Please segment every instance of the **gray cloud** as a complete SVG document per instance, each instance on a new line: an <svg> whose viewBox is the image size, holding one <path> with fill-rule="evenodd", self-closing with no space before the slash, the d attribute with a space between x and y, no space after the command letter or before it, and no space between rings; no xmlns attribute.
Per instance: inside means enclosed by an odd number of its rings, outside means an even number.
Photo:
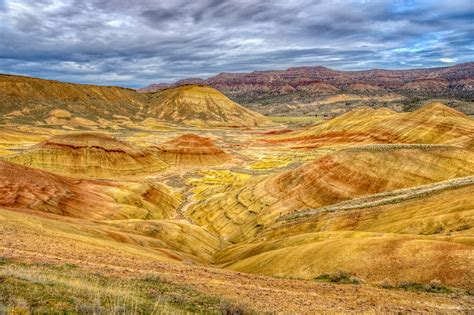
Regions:
<svg viewBox="0 0 474 315"><path fill-rule="evenodd" d="M474 3L470 0L431 1L309 0L194 0L143 1L124 0L0 0L0 72L22 74L69 81L102 84L113 84L136 87L157 81L172 81L188 77L206 77L221 72L237 72L270 69L282 69L293 66L322 65L338 69L401 68L441 66L473 60L474 53L473 40Z"/></svg>

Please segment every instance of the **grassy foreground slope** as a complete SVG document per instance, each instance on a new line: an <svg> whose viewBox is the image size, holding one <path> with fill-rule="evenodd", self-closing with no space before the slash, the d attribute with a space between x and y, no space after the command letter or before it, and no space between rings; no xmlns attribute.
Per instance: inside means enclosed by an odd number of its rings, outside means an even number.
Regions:
<svg viewBox="0 0 474 315"><path fill-rule="evenodd" d="M444 295L399 291L366 286L343 285L260 276L195 265L181 263L168 252L138 243L121 242L110 239L110 233L98 237L92 230L97 228L97 224L49 215L22 211L0 210L0 256L4 257L0 265L0 304L6 308L30 311L59 311L82 312L93 309L97 311L137 311L161 313L165 311L174 312L236 313L267 312L321 312L329 309L345 312L353 311L368 312L409 311L463 313L472 307L472 301L465 295Z"/></svg>

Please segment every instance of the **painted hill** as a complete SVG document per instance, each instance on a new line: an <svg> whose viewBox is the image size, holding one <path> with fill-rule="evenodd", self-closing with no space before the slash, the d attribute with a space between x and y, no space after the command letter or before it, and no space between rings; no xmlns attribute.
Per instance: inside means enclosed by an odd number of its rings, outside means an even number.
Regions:
<svg viewBox="0 0 474 315"><path fill-rule="evenodd" d="M333 153L295 169L261 179L255 178L239 188L212 196L190 206L187 213L195 222L235 244L218 253L215 262L226 268L242 272L309 279L335 274L341 270L372 283L386 282L390 285L407 281L426 283L436 279L453 286L471 288L472 262L472 196L474 185L474 153L463 149L447 148L387 147L382 144L365 149L357 147Z"/></svg>
<svg viewBox="0 0 474 315"><path fill-rule="evenodd" d="M466 115L440 103L431 103L411 113L399 113L383 108L379 109L363 108L352 111L315 126L297 132L289 133L264 140L270 143L287 143L295 148L308 149L329 146L335 146L368 143L390 144L400 143L439 144L458 141L463 138L470 138L474 132L474 120Z"/></svg>
<svg viewBox="0 0 474 315"><path fill-rule="evenodd" d="M225 151L215 145L211 139L192 134L186 134L163 143L157 146L158 153L158 157L169 164L176 165L213 165L222 164L227 162L232 158Z"/></svg>
<svg viewBox="0 0 474 315"><path fill-rule="evenodd" d="M83 127L91 129L102 128L117 128L134 124L149 118L158 119L165 122L176 123L201 127L211 126L216 127L252 127L270 124L269 120L263 116L246 109L229 99L218 91L209 87L192 85L168 89L159 93L145 94L138 93L134 90L119 87L76 84L35 78L0 74L0 122L5 123L51 125L74 127Z"/></svg>
<svg viewBox="0 0 474 315"><path fill-rule="evenodd" d="M67 305L64 312L75 312L79 300L90 311L88 301L71 296L71 292L95 299L98 292L115 306L124 297L133 301L130 311L174 313L191 312L254 313L251 309L234 308L236 300L261 312L280 313L355 312L465 312L473 307L470 292L474 286L474 222L474 182L473 119L440 103L433 103L410 113L397 113L389 109L359 109L330 120L305 120L316 125L295 130L299 125L273 127L265 130L227 128L200 131L183 126L173 126L150 116L136 127L116 131L117 139L107 134L66 132L55 126L12 125L0 128L0 147L9 149L2 157L34 168L0 160L0 303L23 292L21 305ZM55 109L47 112L52 125L74 119L74 114L65 110ZM322 282L342 272L367 284L356 285ZM207 307L184 310L180 307L190 303ZM326 86L315 84L307 88L325 90ZM81 172L100 179L79 178ZM217 298L202 297L198 289ZM167 163L176 166L160 171ZM412 289L441 293L411 292ZM165 303L157 306L156 295ZM46 310L30 307L31 312ZM226 163L235 156L235 163Z"/></svg>
<svg viewBox="0 0 474 315"><path fill-rule="evenodd" d="M474 151L467 144L472 142L474 122L469 117L441 104L434 103L412 113L398 114L386 109L371 109L357 110L299 132L271 136L281 145L307 141L316 146L304 148L308 153L323 152L316 159L293 169L263 176L256 176L240 185L199 200L189 206L187 213L195 222L235 244L216 254L215 261L223 267L242 272L309 279L328 276L342 270L373 283L429 282L435 279L458 287L471 288L474 284L467 274L472 274L472 236L474 172Z"/></svg>
<svg viewBox="0 0 474 315"><path fill-rule="evenodd" d="M119 140L109 135L97 133L75 133L55 136L25 151L6 158L10 161L27 166L41 169L58 174L80 177L93 177L106 178L142 174L160 171L168 166L153 154L130 143Z"/></svg>
<svg viewBox="0 0 474 315"><path fill-rule="evenodd" d="M474 152L453 147L397 146L374 145L366 147L355 147L325 155L321 158L295 169L250 182L242 188L212 197L196 204L191 207L189 214L196 222L223 236L231 242L239 242L255 236L260 229L275 222L280 216L307 209L326 206L366 195L422 185L464 176L474 175Z"/></svg>
<svg viewBox="0 0 474 315"><path fill-rule="evenodd" d="M332 153L324 154L319 158L298 168L251 182L245 187L206 200L193 206L190 213L193 219L227 237L232 241L239 241L257 233L259 229L275 220L280 216L307 208L318 208L365 195L422 185L474 174L474 152L471 146L474 130L474 120L442 104L432 103L417 111L410 113L397 114L387 109L362 109L350 112L328 121L305 130L274 136L264 142L286 144L289 148L306 150L331 148ZM217 209L210 212L204 212L204 209Z"/></svg>
<svg viewBox="0 0 474 315"><path fill-rule="evenodd" d="M194 85L186 85L178 87L167 89L160 92L151 94L146 113L147 115L157 119L190 125L208 127L217 127L221 126L230 127L252 127L272 124L269 120L261 115L244 108L238 104L232 101L220 92L215 89L206 86Z"/></svg>
<svg viewBox="0 0 474 315"><path fill-rule="evenodd" d="M471 258L473 253L471 236L472 232L473 210L474 177L442 182L420 189L397 191L381 194L377 202L363 198L346 203L314 209L312 215L299 219L290 217L279 222L274 226L260 233L257 239L230 247L219 253L216 258L216 262L236 271L286 277L313 279L321 275L334 274L341 270L370 282L383 283L387 286L405 282L429 283L433 279L459 287L471 288L474 284L471 280L474 266Z"/></svg>
<svg viewBox="0 0 474 315"><path fill-rule="evenodd" d="M64 216L91 220L106 219L160 219L172 217L179 204L180 200L161 185L154 185L143 183L78 180L0 160L0 207L12 209L30 209Z"/></svg>
<svg viewBox="0 0 474 315"><path fill-rule="evenodd" d="M23 122L41 122L51 116L50 112L59 109L65 111L71 115L95 121L99 118L113 119L115 114L134 118L147 101L147 97L139 94L133 90L119 87L76 84L36 78L10 75L0 75L0 115L12 121Z"/></svg>
<svg viewBox="0 0 474 315"><path fill-rule="evenodd" d="M34 305L28 310L48 312L77 312L79 302L87 306L87 312L92 307L108 313L117 312L116 301L109 307L94 302L98 294L106 300L120 301L120 312L135 312L138 308L146 313L263 313L323 313L333 309L339 312L391 312L466 313L473 307L469 298L455 294L432 294L383 289L372 285L344 285L288 278L254 275L211 267L192 265L199 262L199 258L184 251L196 251L201 258L209 251L219 250L217 241L201 231L199 236L184 222L174 224L176 228L168 228L169 221L159 225L154 222L146 222L136 229L143 235L134 234L131 229L135 228L131 222L128 232L117 230L115 226L75 219L59 220L60 216L39 216L29 213L0 209L0 230L2 234L2 264L1 268L3 297L15 296L18 287L23 290L22 305ZM179 233L179 249L171 250L173 243L166 240ZM197 247L195 242L198 237L203 241ZM48 302L48 308L37 301ZM124 302L124 296L131 300L128 304ZM157 300L157 293L161 298Z"/></svg>
<svg viewBox="0 0 474 315"><path fill-rule="evenodd" d="M185 260L206 263L223 243L217 237L199 227L186 222L170 219L174 217L181 201L180 196L170 192L164 185L147 183L112 181L76 180L0 160L0 225L4 222L5 215L9 216L9 211L15 211L11 214L17 219L7 221L13 230L29 224L31 232L39 227L40 231L36 231L37 236L42 235L54 239L54 250L59 249L63 241L70 240L81 248L81 240L95 248L107 245L110 249L115 247L121 250L128 246L145 247L148 253L152 253L160 260L179 262ZM20 241L22 237L18 235L16 241ZM83 253L88 255L91 251Z"/></svg>

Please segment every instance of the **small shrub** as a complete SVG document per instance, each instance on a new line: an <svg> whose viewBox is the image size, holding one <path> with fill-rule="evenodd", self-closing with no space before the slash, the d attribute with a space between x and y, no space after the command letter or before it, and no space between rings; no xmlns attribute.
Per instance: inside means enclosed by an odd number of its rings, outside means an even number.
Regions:
<svg viewBox="0 0 474 315"><path fill-rule="evenodd" d="M357 278L346 272L340 271L338 271L338 272L330 274L322 274L314 278L314 280L319 281L335 283L348 284L362 284L363 282L361 279Z"/></svg>
<svg viewBox="0 0 474 315"><path fill-rule="evenodd" d="M385 289L389 289L394 287L392 283L391 283L389 279L385 278L380 284L380 288L381 287Z"/></svg>
<svg viewBox="0 0 474 315"><path fill-rule="evenodd" d="M414 98L410 98L403 102L403 111L405 112L409 112L413 111L418 107L417 104L421 101L423 100L418 97L412 97Z"/></svg>
<svg viewBox="0 0 474 315"><path fill-rule="evenodd" d="M242 315L252 313L251 311L244 306L236 303L225 300L223 300L220 305L219 309L221 314L226 315Z"/></svg>
<svg viewBox="0 0 474 315"><path fill-rule="evenodd" d="M456 229L454 230L457 231L462 231L470 229L472 227L468 224L464 224L460 226Z"/></svg>
<svg viewBox="0 0 474 315"><path fill-rule="evenodd" d="M425 284L414 282L401 282L397 287L407 291L416 291L420 292L437 293L452 293L451 289L445 286L443 286L439 280L434 280L429 283L430 284Z"/></svg>
<svg viewBox="0 0 474 315"><path fill-rule="evenodd" d="M80 314L101 314L105 313L105 309L99 304L89 303L84 301L76 304L75 310Z"/></svg>

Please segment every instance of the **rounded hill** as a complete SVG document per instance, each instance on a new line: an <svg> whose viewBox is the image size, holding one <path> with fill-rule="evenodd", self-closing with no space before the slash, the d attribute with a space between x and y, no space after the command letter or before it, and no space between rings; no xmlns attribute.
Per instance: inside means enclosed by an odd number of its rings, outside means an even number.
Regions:
<svg viewBox="0 0 474 315"><path fill-rule="evenodd" d="M147 110L148 115L160 120L169 121L200 127L253 127L271 124L270 120L260 114L251 111L241 106L227 97L217 90L207 86L199 85L186 85L178 87L167 89L150 95L150 99Z"/></svg>
<svg viewBox="0 0 474 315"><path fill-rule="evenodd" d="M224 163L230 160L232 158L225 151L215 145L211 139L193 134L186 134L163 143L156 147L159 153L158 154L159 158L170 164L185 165L215 165Z"/></svg>
<svg viewBox="0 0 474 315"><path fill-rule="evenodd" d="M75 133L55 136L21 153L8 157L10 161L27 166L37 168L59 174L73 176L107 178L115 176L130 175L149 173L158 171L168 166L152 153L130 143L119 140L109 135L97 133Z"/></svg>

